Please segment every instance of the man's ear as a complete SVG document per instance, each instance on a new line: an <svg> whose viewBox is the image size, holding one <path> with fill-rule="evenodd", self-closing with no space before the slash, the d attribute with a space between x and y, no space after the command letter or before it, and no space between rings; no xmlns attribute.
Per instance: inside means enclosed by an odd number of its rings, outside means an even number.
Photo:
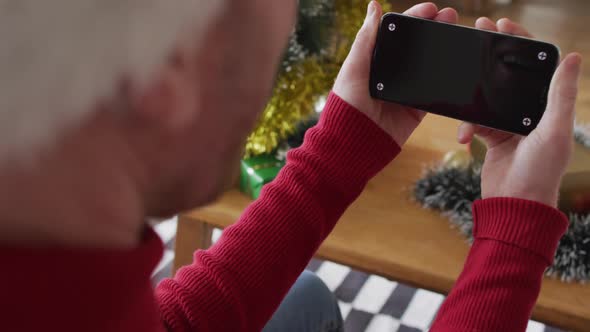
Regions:
<svg viewBox="0 0 590 332"><path fill-rule="evenodd" d="M149 84L141 91L136 99L136 106L134 111L139 116L149 121L154 121L171 129L175 130L189 125L197 114L198 93L196 75L194 65L194 60L189 59L187 54L176 53L155 77L153 83Z"/></svg>

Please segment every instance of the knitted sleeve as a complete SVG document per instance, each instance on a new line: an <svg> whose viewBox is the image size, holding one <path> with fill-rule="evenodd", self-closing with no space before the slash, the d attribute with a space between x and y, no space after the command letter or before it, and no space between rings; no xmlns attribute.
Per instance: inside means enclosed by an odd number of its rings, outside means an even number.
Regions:
<svg viewBox="0 0 590 332"><path fill-rule="evenodd" d="M265 186L259 199L251 205L234 225L226 229L218 242L210 250L196 252L193 264L179 270L175 278L162 282L155 292L166 325L173 331L260 331L272 315L290 288L320 245L330 232L344 211L359 195L370 178L390 162L401 151L393 139L368 118L335 95L331 94L318 125L307 132L303 146L289 153L287 163L274 182Z"/></svg>

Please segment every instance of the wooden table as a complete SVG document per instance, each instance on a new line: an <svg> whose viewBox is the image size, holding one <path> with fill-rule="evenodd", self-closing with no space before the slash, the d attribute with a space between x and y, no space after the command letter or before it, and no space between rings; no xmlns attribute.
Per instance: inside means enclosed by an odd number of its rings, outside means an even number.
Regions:
<svg viewBox="0 0 590 332"><path fill-rule="evenodd" d="M456 122L452 120L429 116L407 145L401 155L381 173L370 182L362 195L347 211L332 233L318 251L317 256L418 287L444 293L450 290L461 270L468 250L468 245L458 231L450 228L448 222L437 213L425 210L411 200L412 182L419 178L426 164L439 160L444 152L459 147L454 141ZM237 191L229 191L217 202L207 207L180 216L176 246L176 267L191 263L193 250L206 247L210 244L211 231L213 227L223 228L233 224L251 200ZM543 284L542 291L533 315L534 319L556 326L575 331L590 331L590 285L568 284L546 278Z"/></svg>

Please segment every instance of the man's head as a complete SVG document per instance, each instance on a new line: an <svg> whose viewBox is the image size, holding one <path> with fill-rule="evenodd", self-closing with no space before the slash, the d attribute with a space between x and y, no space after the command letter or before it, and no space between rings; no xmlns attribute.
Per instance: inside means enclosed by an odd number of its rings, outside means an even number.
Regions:
<svg viewBox="0 0 590 332"><path fill-rule="evenodd" d="M294 25L296 1L252 0L134 0L112 1L86 0L60 0L44 2L28 0L0 0L0 38L3 42L0 58L0 185L22 191L22 199L31 199L22 187L39 185L40 178L51 178L54 170L68 169L67 180L59 182L64 189L82 189L82 183L98 188L103 183L115 180L115 192L120 186L122 192L136 192L142 199L137 203L147 215L166 215L203 204L219 194L230 178L232 169L237 165L245 139L265 104L285 45ZM132 181L135 190L120 182ZM111 174L111 179L104 179L101 172ZM94 200L103 193L96 189Z"/></svg>
<svg viewBox="0 0 590 332"><path fill-rule="evenodd" d="M236 169L247 136L264 106L271 91L273 80L287 40L295 21L295 1L250 0L246 1L231 0L227 2L217 19L212 22L197 48L190 36L170 57L168 65L154 85L139 99L138 110L140 114L159 126L163 136L156 136L162 153L155 162L161 164L157 169L165 169L164 173L171 175L172 179L165 179L155 196L161 203L163 194L171 200L156 208L155 214L175 212L178 208L186 209L211 199L231 180L232 170Z"/></svg>

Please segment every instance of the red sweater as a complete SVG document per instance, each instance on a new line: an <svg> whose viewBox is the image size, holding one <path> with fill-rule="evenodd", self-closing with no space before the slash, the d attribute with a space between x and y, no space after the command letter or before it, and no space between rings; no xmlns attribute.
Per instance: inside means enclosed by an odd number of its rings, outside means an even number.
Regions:
<svg viewBox="0 0 590 332"><path fill-rule="evenodd" d="M289 153L288 162L275 181L264 188L260 198L248 207L236 224L225 231L219 241L209 250L196 252L193 264L181 269L174 278L163 281L154 292L149 277L162 255L162 244L151 229L146 229L141 246L132 250L84 250L69 248L48 248L44 249L2 248L0 256L4 269L0 275L2 287L1 301L2 331L207 331L259 331L269 319L316 250L332 229L344 211L359 195L368 181L401 151L394 141L368 118L332 94L318 125L309 131L302 147ZM475 240L461 276L439 313L431 331L524 331L539 290L544 269L550 263L559 239L568 224L565 216L555 209L525 200L499 198L480 201L474 205Z"/></svg>

